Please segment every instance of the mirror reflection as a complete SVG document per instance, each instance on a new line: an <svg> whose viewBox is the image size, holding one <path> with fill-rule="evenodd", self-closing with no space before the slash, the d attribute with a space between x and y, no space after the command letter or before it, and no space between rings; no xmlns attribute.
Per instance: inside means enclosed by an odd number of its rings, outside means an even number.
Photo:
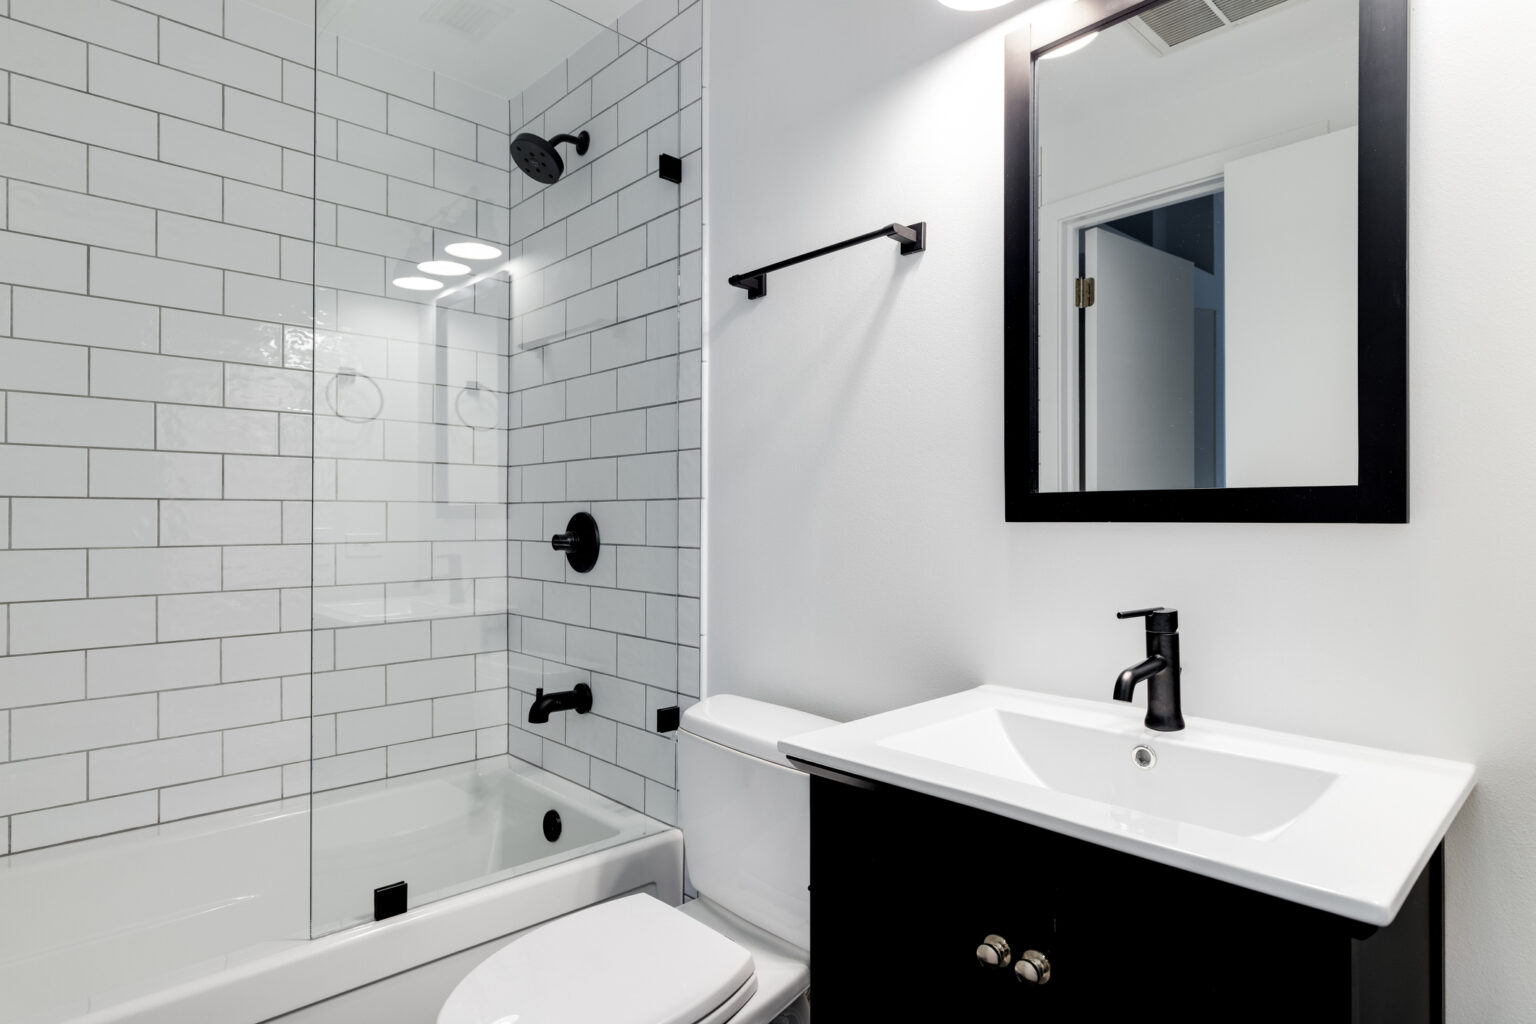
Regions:
<svg viewBox="0 0 1536 1024"><path fill-rule="evenodd" d="M1038 151L1039 449L1041 492L1355 485L1358 481L1357 309L1358 135L1358 8L1355 0L1169 0L1093 35L1078 38L1040 56L1035 73Z"/></svg>

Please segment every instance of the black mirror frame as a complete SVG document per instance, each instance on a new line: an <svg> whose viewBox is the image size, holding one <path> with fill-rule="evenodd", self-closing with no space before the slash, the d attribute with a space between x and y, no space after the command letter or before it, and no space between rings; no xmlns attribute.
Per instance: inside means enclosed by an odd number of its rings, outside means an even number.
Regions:
<svg viewBox="0 0 1536 1024"><path fill-rule="evenodd" d="M1407 334L1408 186L1408 0L1360 0L1359 385L1359 484L1352 487L1296 487L1039 493L1037 194L1032 157L1035 150L1034 64L1040 52L1128 18L1163 0L1081 0L1072 7L1072 26L1046 39L1026 28L1006 38L1005 211L1005 421L1006 519L1011 522L1179 522L1408 523L1408 338Z"/></svg>

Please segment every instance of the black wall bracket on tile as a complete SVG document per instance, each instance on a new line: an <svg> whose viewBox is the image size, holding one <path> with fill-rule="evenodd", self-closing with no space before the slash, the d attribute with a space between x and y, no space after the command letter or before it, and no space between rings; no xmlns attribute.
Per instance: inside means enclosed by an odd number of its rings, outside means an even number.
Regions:
<svg viewBox="0 0 1536 1024"><path fill-rule="evenodd" d="M683 181L683 163L679 157L668 154L662 154L659 159L658 175L664 180L679 184Z"/></svg>
<svg viewBox="0 0 1536 1024"><path fill-rule="evenodd" d="M728 278L728 284L746 290L751 301L767 295L767 280L768 274L848 248L883 238L891 238L898 242L901 255L911 255L926 251L926 221L908 225L892 224L868 233L757 269Z"/></svg>
<svg viewBox="0 0 1536 1024"><path fill-rule="evenodd" d="M374 920L379 921L406 913L407 909L407 883L403 881L374 889Z"/></svg>
<svg viewBox="0 0 1536 1024"><path fill-rule="evenodd" d="M658 709L656 715L656 731L661 734L676 731L680 728L680 707L672 706Z"/></svg>

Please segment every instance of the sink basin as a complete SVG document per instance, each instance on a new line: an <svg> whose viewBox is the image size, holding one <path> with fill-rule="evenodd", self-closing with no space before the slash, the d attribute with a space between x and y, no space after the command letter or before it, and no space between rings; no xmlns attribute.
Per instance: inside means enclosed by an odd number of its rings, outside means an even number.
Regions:
<svg viewBox="0 0 1536 1024"><path fill-rule="evenodd" d="M1013 688L983 687L786 740L779 749L805 763L917 790L1375 925L1389 925L1471 789L1476 771L1470 765L1187 717L1184 731L1163 734L1145 729L1142 710L1130 705L1056 697Z"/></svg>
<svg viewBox="0 0 1536 1024"><path fill-rule="evenodd" d="M1182 743L1163 734L1141 734L1140 730L1092 728L1008 710L988 709L894 736L880 743L887 747L943 763L1088 799L1134 812L1250 837L1272 835L1292 822L1323 795L1338 777L1336 773Z"/></svg>

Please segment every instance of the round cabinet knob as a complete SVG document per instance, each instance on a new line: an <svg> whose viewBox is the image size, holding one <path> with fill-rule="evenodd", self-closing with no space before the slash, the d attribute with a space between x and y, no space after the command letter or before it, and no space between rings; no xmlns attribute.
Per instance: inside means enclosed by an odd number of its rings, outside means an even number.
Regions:
<svg viewBox="0 0 1536 1024"><path fill-rule="evenodd" d="M1039 951L1031 949L1024 952L1020 957L1014 968L1015 977L1021 982L1034 985L1043 985L1048 983L1051 977L1051 965L1046 956Z"/></svg>
<svg viewBox="0 0 1536 1024"><path fill-rule="evenodd" d="M1002 937L995 934L989 934L977 948L976 952L977 960L983 967L992 968L1006 968L1012 960L1011 950L1007 941Z"/></svg>

